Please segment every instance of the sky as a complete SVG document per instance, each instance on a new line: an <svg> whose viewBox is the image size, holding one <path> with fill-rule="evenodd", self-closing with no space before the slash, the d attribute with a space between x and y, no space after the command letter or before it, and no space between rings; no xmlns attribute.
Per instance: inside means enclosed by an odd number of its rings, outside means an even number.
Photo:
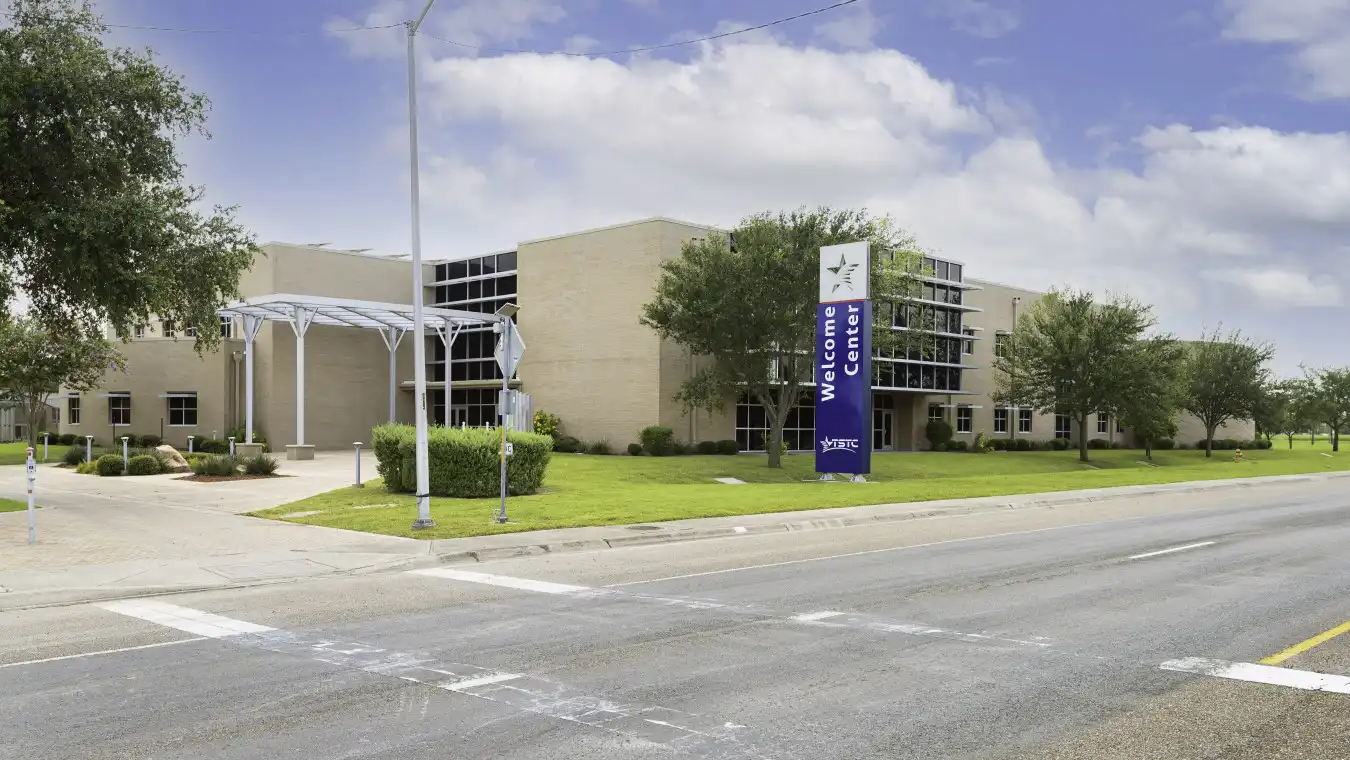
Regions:
<svg viewBox="0 0 1350 760"><path fill-rule="evenodd" d="M1350 39L1350 0L1137 0L1109 3L1068 0L868 0L743 35L636 54L604 53L733 31L828 5L833 0L436 0L417 43L424 256L442 258L510 249L516 242L655 215L730 227L747 213L827 204L889 214L934 253L967 263L970 276L1032 288L1069 287L1132 295L1154 305L1161 327L1187 339L1221 326L1276 343L1279 373L1350 361ZM406 37L403 29L343 30L400 23L420 10L421 0L100 0L108 23L231 31L206 33L113 29L116 44L147 47L212 101L211 137L184 144L189 180L204 185L212 202L239 207L239 217L264 241L276 240L401 254L410 248Z"/></svg>

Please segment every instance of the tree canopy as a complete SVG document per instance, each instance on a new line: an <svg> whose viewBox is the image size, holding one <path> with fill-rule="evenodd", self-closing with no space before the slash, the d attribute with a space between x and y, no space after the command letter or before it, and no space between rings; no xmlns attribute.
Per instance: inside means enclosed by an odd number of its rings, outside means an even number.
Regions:
<svg viewBox="0 0 1350 760"><path fill-rule="evenodd" d="M699 357L694 374L682 385L677 397L689 409L721 410L742 390L764 407L769 424L768 461L771 467L779 466L784 422L813 376L820 247L866 240L871 246L870 287L874 303L915 296L920 285L918 265L921 255L914 239L897 229L888 217L874 217L864 210L836 210L824 207L748 216L728 236L716 234L684 243L680 257L664 262L653 299L644 306L640 321ZM905 349L916 333L892 329L889 309L874 307L873 353Z"/></svg>
<svg viewBox="0 0 1350 760"><path fill-rule="evenodd" d="M1306 380L1307 396L1306 401L1308 416L1317 423L1327 425L1330 431L1333 450L1339 452L1339 436L1343 429L1350 424L1350 368L1325 368L1308 373Z"/></svg>
<svg viewBox="0 0 1350 760"><path fill-rule="evenodd" d="M1161 439L1176 437L1178 430L1176 416L1180 394L1180 379L1184 355L1182 346L1170 337L1160 336L1137 341L1133 347L1135 371L1129 373L1124 391L1115 409L1120 423L1131 430L1144 447L1147 458L1151 460L1154 443Z"/></svg>
<svg viewBox="0 0 1350 760"><path fill-rule="evenodd" d="M30 423L36 419L49 396L63 386L76 391L85 391L96 387L108 370L125 370L125 361L119 352L103 337L55 335L31 317L12 321L0 321L0 391L20 405ZM35 443L37 434L36 424L28 424L29 444Z"/></svg>
<svg viewBox="0 0 1350 760"><path fill-rule="evenodd" d="M1133 397L1139 399L1137 412L1143 414L1142 391L1153 382L1139 374L1155 370L1147 363L1167 356L1168 337L1146 339L1145 334L1155 323L1150 308L1126 297L1114 297L1101 303L1089 292L1054 290L1032 304L1019 318L1007 349L995 358L996 381L995 402L1002 404L1031 407L1043 414L1067 414L1078 424L1080 461L1089 461L1086 431L1087 419L1091 414L1119 412L1123 400Z"/></svg>
<svg viewBox="0 0 1350 760"><path fill-rule="evenodd" d="M1273 356L1273 348L1268 344L1250 340L1237 331L1225 334L1216 330L1203 336L1201 340L1189 344L1183 371L1181 407L1193 415L1204 425L1206 456L1212 456L1213 440L1217 428L1230 420L1252 419L1259 409L1270 381L1270 371L1267 365Z"/></svg>
<svg viewBox="0 0 1350 760"><path fill-rule="evenodd" d="M253 238L235 221L232 207L199 212L203 189L184 184L184 167L177 153L177 138L204 133L208 99L187 89L182 79L157 63L151 53L105 46L102 36L106 30L86 0L8 0L9 27L0 29L0 305L20 291L28 297L33 312L58 331L101 335L105 322L123 336L155 315L197 329L198 350L214 346L219 339L214 310L237 293L238 278L250 265L256 250Z"/></svg>

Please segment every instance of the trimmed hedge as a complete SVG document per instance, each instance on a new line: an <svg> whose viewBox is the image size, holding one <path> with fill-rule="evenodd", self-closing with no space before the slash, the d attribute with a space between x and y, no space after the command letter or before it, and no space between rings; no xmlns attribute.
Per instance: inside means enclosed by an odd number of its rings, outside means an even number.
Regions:
<svg viewBox="0 0 1350 760"><path fill-rule="evenodd" d="M553 451L572 454L579 453L583 450L583 444L577 438L569 436L565 436L556 439L550 438L550 445Z"/></svg>
<svg viewBox="0 0 1350 760"><path fill-rule="evenodd" d="M66 465L74 467L84 462L86 453L84 446L71 446L63 455L63 461Z"/></svg>
<svg viewBox="0 0 1350 760"><path fill-rule="evenodd" d="M1069 449L1072 444L1070 440L1066 438L1056 438L1051 440L1051 449L1058 451L1064 451Z"/></svg>
<svg viewBox="0 0 1350 760"><path fill-rule="evenodd" d="M954 431L951 425L944 420L934 419L927 422L925 429L925 434L932 451L941 451L946 449L947 443L953 439Z"/></svg>
<svg viewBox="0 0 1350 760"><path fill-rule="evenodd" d="M139 455L131 458L127 464L127 471L129 475L138 476L155 475L161 473L161 465L159 459L153 456L147 455Z"/></svg>
<svg viewBox="0 0 1350 760"><path fill-rule="evenodd" d="M639 439L644 451L651 456L668 456L676 453L676 443L674 439L674 432L670 427L656 426L649 426L641 430Z"/></svg>
<svg viewBox="0 0 1350 760"><path fill-rule="evenodd" d="M740 447L738 441L734 439L722 439L717 442L717 454L724 455L733 456L740 454Z"/></svg>
<svg viewBox="0 0 1350 760"><path fill-rule="evenodd" d="M500 486L499 461L500 431L488 428L466 428L460 429L433 427L428 433L430 495L460 498L485 498L498 495ZM386 489L395 492L414 493L416 484L415 463L415 429L408 425L384 424L372 430L373 448L377 458L377 469L384 481ZM513 455L507 459L508 492L513 495L535 494L542 484L551 455L553 442L551 438L533 433L509 432L506 439L513 445Z"/></svg>
<svg viewBox="0 0 1350 760"><path fill-rule="evenodd" d="M701 455L714 455L718 452L717 442L709 440L705 440L697 443L695 447L696 452Z"/></svg>
<svg viewBox="0 0 1350 760"><path fill-rule="evenodd" d="M101 476L120 476L124 468L124 463L121 455L109 454L104 454L97 459L97 473Z"/></svg>
<svg viewBox="0 0 1350 760"><path fill-rule="evenodd" d="M627 453L631 456L640 456L644 453L641 444L635 442L633 443L629 443L627 447Z"/></svg>

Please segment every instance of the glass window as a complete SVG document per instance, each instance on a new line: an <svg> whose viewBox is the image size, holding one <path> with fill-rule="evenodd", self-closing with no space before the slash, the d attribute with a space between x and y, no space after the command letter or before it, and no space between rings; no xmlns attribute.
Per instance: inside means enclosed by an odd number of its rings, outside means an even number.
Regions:
<svg viewBox="0 0 1350 760"><path fill-rule="evenodd" d="M1018 432L1025 434L1031 433L1033 429L1033 412L1029 409L1020 409L1018 412Z"/></svg>
<svg viewBox="0 0 1350 760"><path fill-rule="evenodd" d="M1118 423L1117 422L1116 431L1119 435L1125 433L1125 430L1123 426Z"/></svg>
<svg viewBox="0 0 1350 760"><path fill-rule="evenodd" d="M197 426L198 411L197 398L195 394L187 395L171 396L168 400L168 425L173 426Z"/></svg>
<svg viewBox="0 0 1350 760"><path fill-rule="evenodd" d="M445 279L461 279L468 276L468 264L464 261L457 261L455 262L450 262L446 264L446 275Z"/></svg>
<svg viewBox="0 0 1350 760"><path fill-rule="evenodd" d="M511 275L500 278L497 282L497 295L504 295L515 296L517 292L517 279L516 275Z"/></svg>
<svg viewBox="0 0 1350 760"><path fill-rule="evenodd" d="M924 283L921 292L921 298L930 301L935 300L935 289L933 283Z"/></svg>
<svg viewBox="0 0 1350 760"><path fill-rule="evenodd" d="M1105 414L1099 413L1096 415L1097 421L1097 433L1101 434L1105 434L1109 431L1108 424L1109 417Z"/></svg>
<svg viewBox="0 0 1350 760"><path fill-rule="evenodd" d="M966 355L971 355L974 351L974 340L964 340L962 342L963 348L962 353ZM972 329L967 328L962 330L962 334L973 337L976 332Z"/></svg>
<svg viewBox="0 0 1350 760"><path fill-rule="evenodd" d="M997 357L1006 357L1008 354L1008 349L1010 342L1010 334L1001 332L995 335L995 341L994 352Z"/></svg>
<svg viewBox="0 0 1350 760"><path fill-rule="evenodd" d="M448 295L445 302L450 303L461 303L468 298L468 285L465 283L459 283L448 286Z"/></svg>
<svg viewBox="0 0 1350 760"><path fill-rule="evenodd" d="M517 252L511 252L498 255L497 268L498 272L516 271L517 267Z"/></svg>
<svg viewBox="0 0 1350 760"><path fill-rule="evenodd" d="M134 325L133 332L133 337L137 339L144 338L146 333L146 325L142 324Z"/></svg>
<svg viewBox="0 0 1350 760"><path fill-rule="evenodd" d="M109 424L113 426L129 426L131 423L131 399L129 395L124 395L120 396L112 396L108 398Z"/></svg>
<svg viewBox="0 0 1350 760"><path fill-rule="evenodd" d="M468 276L472 277L481 275L483 273L482 262L482 258L475 258L477 259L472 259L467 262L468 268Z"/></svg>
<svg viewBox="0 0 1350 760"><path fill-rule="evenodd" d="M949 279L949 266L947 262L937 261L935 268L935 277L939 279L945 280Z"/></svg>
<svg viewBox="0 0 1350 760"><path fill-rule="evenodd" d="M995 408L994 415L993 429L995 433L1008 433L1009 409L1005 408Z"/></svg>
<svg viewBox="0 0 1350 760"><path fill-rule="evenodd" d="M80 424L80 414L81 410L79 397L67 398L67 424L72 426Z"/></svg>
<svg viewBox="0 0 1350 760"><path fill-rule="evenodd" d="M233 338L233 317L224 316L219 317L220 325L220 336L223 338Z"/></svg>
<svg viewBox="0 0 1350 760"><path fill-rule="evenodd" d="M949 265L949 279L953 281L962 282L962 265L953 263Z"/></svg>
<svg viewBox="0 0 1350 760"><path fill-rule="evenodd" d="M483 281L479 280L475 280L468 283L468 300L480 299L483 295Z"/></svg>
<svg viewBox="0 0 1350 760"><path fill-rule="evenodd" d="M753 451L764 451L769 437L767 419L762 405L745 393L738 398L736 413L736 438L742 450ZM813 391L804 391L798 404L784 420L784 441L791 450L809 451L815 448L814 405Z"/></svg>
<svg viewBox="0 0 1350 760"><path fill-rule="evenodd" d="M197 330L196 326L192 326L187 328L185 332L187 337L191 337L195 338L197 335Z"/></svg>
<svg viewBox="0 0 1350 760"><path fill-rule="evenodd" d="M956 432L961 433L968 433L972 432L973 426L973 409L969 406L959 406L956 412Z"/></svg>
<svg viewBox="0 0 1350 760"><path fill-rule="evenodd" d="M161 320L161 330L163 337L170 338L176 337L176 332L174 324L172 320Z"/></svg>
<svg viewBox="0 0 1350 760"><path fill-rule="evenodd" d="M497 270L496 261L497 256L486 256L481 259L482 265L482 271L484 275L490 275L495 274Z"/></svg>
<svg viewBox="0 0 1350 760"><path fill-rule="evenodd" d="M940 404L930 403L928 407L928 421L944 420L946 416L944 408Z"/></svg>
<svg viewBox="0 0 1350 760"><path fill-rule="evenodd" d="M1055 418L1055 438L1067 439L1071 437L1071 418L1065 414L1057 414Z"/></svg>

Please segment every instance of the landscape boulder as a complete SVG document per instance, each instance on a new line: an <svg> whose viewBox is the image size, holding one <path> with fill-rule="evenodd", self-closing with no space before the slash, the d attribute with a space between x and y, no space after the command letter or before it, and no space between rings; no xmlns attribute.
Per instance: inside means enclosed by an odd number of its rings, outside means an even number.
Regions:
<svg viewBox="0 0 1350 760"><path fill-rule="evenodd" d="M166 444L158 446L155 450L165 459L165 471L171 473L186 473L191 471L189 464L183 456L172 446Z"/></svg>

